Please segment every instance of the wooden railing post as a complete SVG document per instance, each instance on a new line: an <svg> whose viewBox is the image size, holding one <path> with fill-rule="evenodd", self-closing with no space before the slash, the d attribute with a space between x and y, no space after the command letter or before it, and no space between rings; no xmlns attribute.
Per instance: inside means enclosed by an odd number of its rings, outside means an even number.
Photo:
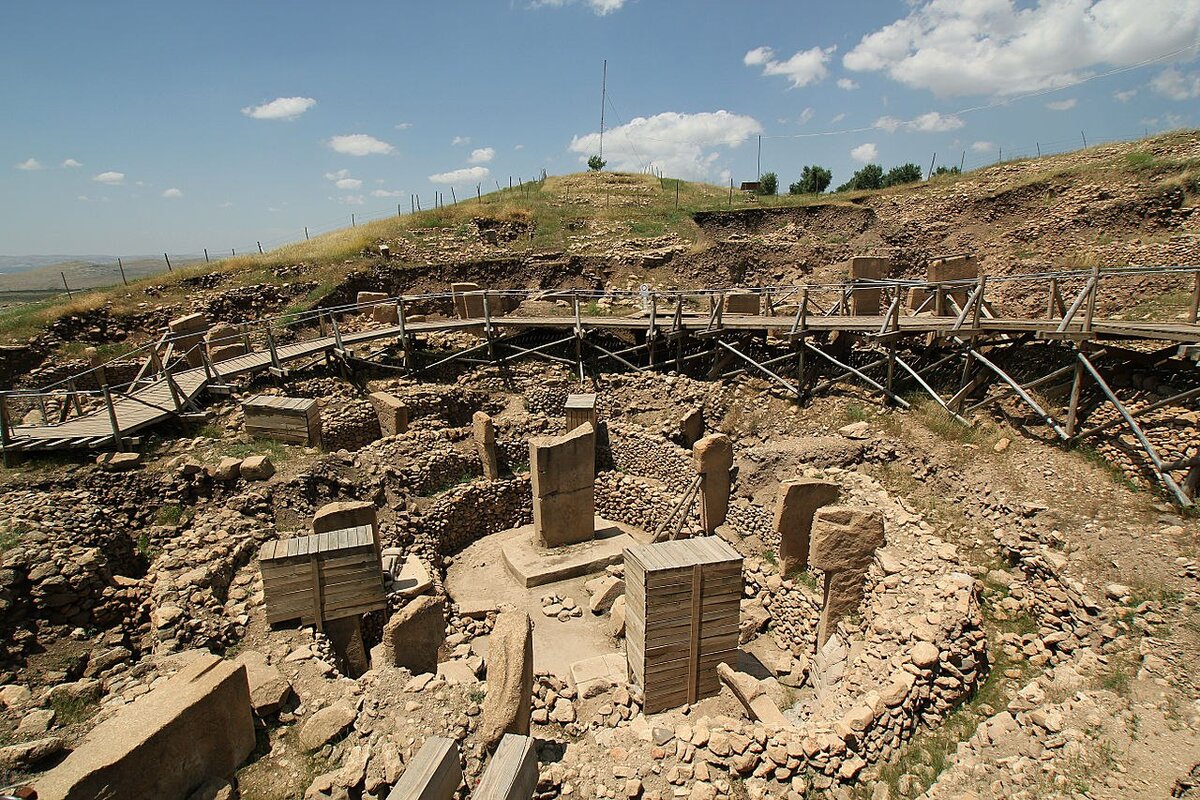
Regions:
<svg viewBox="0 0 1200 800"><path fill-rule="evenodd" d="M1093 320L1097 304L1100 284L1100 269L1097 265L1093 270L1091 291L1088 298L1083 328L1083 332L1087 333L1091 333Z"/></svg>
<svg viewBox="0 0 1200 800"><path fill-rule="evenodd" d="M649 326L647 340L648 361L650 368L654 368L657 331L657 297L655 293L651 292L650 297L650 309Z"/></svg>
<svg viewBox="0 0 1200 800"><path fill-rule="evenodd" d="M124 452L126 448L121 434L118 420L109 385L105 384L102 388L112 431L114 443L119 451Z"/></svg>
<svg viewBox="0 0 1200 800"><path fill-rule="evenodd" d="M1058 293L1058 278L1053 276L1050 280L1047 305L1047 320L1054 320L1056 309L1056 300Z"/></svg>
<svg viewBox="0 0 1200 800"><path fill-rule="evenodd" d="M410 346L406 326L404 300L402 295L397 298L398 325L400 332L400 339L402 350L402 365L407 369L410 365Z"/></svg>
<svg viewBox="0 0 1200 800"><path fill-rule="evenodd" d="M1194 274L1194 283L1191 303L1189 317L1190 323L1196 325L1200 314L1200 270L1196 270Z"/></svg>

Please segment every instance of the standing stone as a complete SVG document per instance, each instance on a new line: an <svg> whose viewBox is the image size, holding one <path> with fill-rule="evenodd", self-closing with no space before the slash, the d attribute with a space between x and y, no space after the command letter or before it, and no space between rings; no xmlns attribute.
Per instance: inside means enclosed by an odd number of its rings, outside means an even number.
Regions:
<svg viewBox="0 0 1200 800"><path fill-rule="evenodd" d="M927 280L931 283L939 283L961 281L957 286L946 287L939 304L936 294L931 307L935 316L954 316L952 306L946 302L947 298L953 299L960 307L964 306L973 286L969 284L978 278L978 266L973 255L960 255L933 259L927 264Z"/></svg>
<svg viewBox="0 0 1200 800"><path fill-rule="evenodd" d="M697 407L692 407L683 413L679 419L679 434L684 447L691 448L704 434L704 418L703 411Z"/></svg>
<svg viewBox="0 0 1200 800"><path fill-rule="evenodd" d="M175 354L183 354L190 367L198 367L203 365L203 355L201 350L208 327L207 317L202 313L194 313L171 320L168 325L173 341Z"/></svg>
<svg viewBox="0 0 1200 800"><path fill-rule="evenodd" d="M372 307L372 317L374 321L389 325L399 325L399 311L398 304L394 303L380 303Z"/></svg>
<svg viewBox="0 0 1200 800"><path fill-rule="evenodd" d="M693 448L694 463L701 478L700 495L701 525L706 534L711 535L726 519L730 494L733 459L732 445L730 440L725 434L712 434L697 441Z"/></svg>
<svg viewBox="0 0 1200 800"><path fill-rule="evenodd" d="M408 430L409 418L409 409L404 401L389 393L380 391L371 393L368 398L377 413L382 436L391 436L404 433Z"/></svg>
<svg viewBox="0 0 1200 800"><path fill-rule="evenodd" d="M157 687L93 728L82 743L60 764L38 778L33 785L41 800L90 800L94 798L185 798L211 778L232 779L238 767L255 748L255 733L246 671L243 666L205 653Z"/></svg>
<svg viewBox="0 0 1200 800"><path fill-rule="evenodd" d="M89 368L94 371L95 380L97 385L103 386L109 383L106 373L106 369L104 366L104 359L101 357L97 348L93 346L85 347L84 353L88 362Z"/></svg>
<svg viewBox="0 0 1200 800"><path fill-rule="evenodd" d="M730 292L725 295L725 303L724 312L730 314L758 315L760 311L760 295L755 292Z"/></svg>
<svg viewBox="0 0 1200 800"><path fill-rule="evenodd" d="M339 669L346 675L352 678L358 678L371 668L363 636L362 619L359 615L324 621L324 628L340 661Z"/></svg>
<svg viewBox="0 0 1200 800"><path fill-rule="evenodd" d="M206 338L209 357L214 364L248 353L242 330L238 327L226 322L217 322L208 330Z"/></svg>
<svg viewBox="0 0 1200 800"><path fill-rule="evenodd" d="M848 276L851 281L877 281L888 277L890 270L890 262L889 258L873 257L854 257L849 260L848 269ZM876 287L859 288L855 287L850 300L850 315L855 316L878 316L881 312L881 289Z"/></svg>
<svg viewBox="0 0 1200 800"><path fill-rule="evenodd" d="M373 503L366 501L336 501L324 505L315 512L312 524L313 533L323 533L368 525L372 527L377 554L381 551L377 513Z"/></svg>
<svg viewBox="0 0 1200 800"><path fill-rule="evenodd" d="M532 623L527 613L507 606L498 616L488 643L487 672L488 689L484 701L480 731L481 741L490 749L494 748L506 733L528 735L530 727L533 681L533 652Z"/></svg>
<svg viewBox="0 0 1200 800"><path fill-rule="evenodd" d="M478 319L484 317L483 298L478 283L456 282L451 284L451 289L456 315L461 319Z"/></svg>
<svg viewBox="0 0 1200 800"><path fill-rule="evenodd" d="M379 661L388 666L404 667L416 674L436 672L439 651L445 640L445 601L442 597L421 596L411 601L390 617L384 628L382 641L379 647Z"/></svg>
<svg viewBox="0 0 1200 800"><path fill-rule="evenodd" d="M817 641L818 648L825 643L843 617L857 609L863 597L865 577L875 551L885 543L883 514L877 510L859 507L829 506L817 510L813 519L809 565L824 571L824 596Z"/></svg>
<svg viewBox="0 0 1200 800"><path fill-rule="evenodd" d="M484 477L490 480L495 480L499 478L498 458L496 450L495 429L491 417L483 411L478 411L473 414L472 421L473 436L475 447L481 462Z"/></svg>
<svg viewBox="0 0 1200 800"><path fill-rule="evenodd" d="M537 437L530 440L530 458L533 498L533 517L537 541L548 548L591 540L594 536L594 498L595 430L590 425L582 425L566 435L554 437Z"/></svg>
<svg viewBox="0 0 1200 800"><path fill-rule="evenodd" d="M830 481L807 478L782 481L777 498L774 528L780 539L778 556L781 574L785 576L808 569L811 532L814 513L821 507L837 501L840 491L838 484Z"/></svg>
<svg viewBox="0 0 1200 800"><path fill-rule="evenodd" d="M363 311L371 313L373 305L380 303L388 298L388 294L381 292L377 292L359 291L356 297L356 303L359 311Z"/></svg>

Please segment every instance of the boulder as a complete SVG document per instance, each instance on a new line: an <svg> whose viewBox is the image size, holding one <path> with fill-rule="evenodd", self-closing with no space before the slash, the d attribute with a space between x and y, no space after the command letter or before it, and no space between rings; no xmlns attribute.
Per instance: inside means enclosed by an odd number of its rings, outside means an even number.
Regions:
<svg viewBox="0 0 1200 800"><path fill-rule="evenodd" d="M377 415L382 436L392 436L407 432L409 423L409 408L403 400L387 392L378 391L370 394L368 398Z"/></svg>
<svg viewBox="0 0 1200 800"><path fill-rule="evenodd" d="M92 729L81 745L60 764L38 778L34 785L40 800L82 800L101 797L184 799L211 778L232 779L239 765L252 753L256 740L245 666L207 654L197 657L170 678Z"/></svg>
<svg viewBox="0 0 1200 800"><path fill-rule="evenodd" d="M134 469L142 463L142 457L140 453L126 452L118 452L114 453L104 453L97 457L96 462L103 470L111 472L120 472Z"/></svg>
<svg viewBox="0 0 1200 800"><path fill-rule="evenodd" d="M585 590L592 596L589 606L592 613L599 615L609 610L618 597L623 597L625 590L625 580L611 576L603 576L585 582Z"/></svg>
<svg viewBox="0 0 1200 800"><path fill-rule="evenodd" d="M241 473L242 460L231 457L223 457L220 461L218 465L211 470L212 477L216 480L225 482L237 480Z"/></svg>
<svg viewBox="0 0 1200 800"><path fill-rule="evenodd" d="M497 617L488 645L487 676L488 688L483 705L483 713L479 734L483 743L490 749L494 748L506 733L525 735L529 734L533 684L533 649L532 624L527 613L507 606Z"/></svg>
<svg viewBox="0 0 1200 800"><path fill-rule="evenodd" d="M340 736L355 722L357 715L355 708L345 703L339 702L315 712L302 726L299 736L300 743L306 750L314 751L334 741Z"/></svg>
<svg viewBox="0 0 1200 800"><path fill-rule="evenodd" d="M269 457L264 455L257 455L248 457L241 462L240 471L240 476L248 480L267 480L275 474L275 468Z"/></svg>
<svg viewBox="0 0 1200 800"><path fill-rule="evenodd" d="M0 748L0 770L10 770L27 769L60 753L64 747L64 743L62 739L56 736L48 737Z"/></svg>
<svg viewBox="0 0 1200 800"><path fill-rule="evenodd" d="M445 640L445 600L439 597L421 596L412 600L393 615L384 626L382 642L379 647L379 658L383 665L407 668L415 674L436 672L439 652Z"/></svg>
<svg viewBox="0 0 1200 800"><path fill-rule="evenodd" d="M249 685L251 704L258 717L268 717L278 712L292 694L292 685L279 669L268 663L266 656L258 651L246 650L237 655L236 662L245 666Z"/></svg>

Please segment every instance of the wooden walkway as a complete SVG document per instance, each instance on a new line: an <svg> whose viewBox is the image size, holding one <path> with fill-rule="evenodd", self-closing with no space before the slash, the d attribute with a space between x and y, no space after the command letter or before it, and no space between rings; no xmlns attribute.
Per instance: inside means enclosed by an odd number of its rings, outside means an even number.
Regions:
<svg viewBox="0 0 1200 800"><path fill-rule="evenodd" d="M215 375L206 367L196 367L171 373L177 392L172 392L168 380L160 373L128 393L113 395L111 406L54 424L10 426L5 452L123 447L126 439L149 427L186 412L206 388L230 378L253 374L286 363L340 352L351 345L418 334L482 328L487 324L483 319L412 322L337 336L322 336L276 347L274 354L264 349L214 364ZM674 333L704 338L725 332L771 334L794 339L836 331L895 338L908 336L985 337L1031 333L1039 338L1151 340L1167 345L1197 345L1200 341L1200 326L1183 323L1094 319L1089 333L1081 322L1048 319L987 317L965 324L953 317L913 316L809 316L799 332L794 317L731 314L727 313L714 320L711 315L690 313L675 318L663 313L653 320L655 339ZM588 331L623 332L646 337L652 324L650 315L641 313L630 316L495 316L489 320L494 333L539 329L582 335Z"/></svg>

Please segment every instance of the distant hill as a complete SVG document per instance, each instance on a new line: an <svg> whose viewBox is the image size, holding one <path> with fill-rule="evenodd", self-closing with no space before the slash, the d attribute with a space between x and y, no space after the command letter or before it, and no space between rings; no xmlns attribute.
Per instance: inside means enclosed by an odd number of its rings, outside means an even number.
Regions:
<svg viewBox="0 0 1200 800"><path fill-rule="evenodd" d="M101 255L27 255L23 256L0 256L0 291L60 290L64 287L62 277L64 273L71 290L94 288L121 284L121 273L115 256ZM168 271L162 256L132 256L120 258L128 281ZM172 267L195 263L198 259L172 258Z"/></svg>

